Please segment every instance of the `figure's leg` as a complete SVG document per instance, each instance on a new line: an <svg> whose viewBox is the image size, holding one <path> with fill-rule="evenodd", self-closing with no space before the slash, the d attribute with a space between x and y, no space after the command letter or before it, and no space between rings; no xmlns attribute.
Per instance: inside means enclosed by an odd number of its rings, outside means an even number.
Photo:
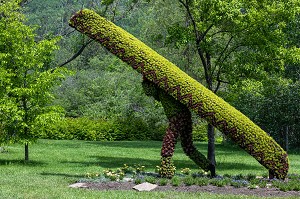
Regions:
<svg viewBox="0 0 300 199"><path fill-rule="evenodd" d="M190 111L187 109L183 111L182 111L180 116L182 119L181 118L182 124L183 122L182 129L178 132L180 132L181 144L184 151L187 156L192 160L201 168L206 171L210 171L212 177L216 176L215 175L215 166L212 164L210 162L204 155L197 150L193 143L192 136L192 120Z"/></svg>
<svg viewBox="0 0 300 199"><path fill-rule="evenodd" d="M169 114L168 110L170 109L168 107L173 107L175 108L170 108L176 110L177 103L170 97L168 96L151 82L146 79L144 79L142 83L142 84L145 94L149 96L153 96L155 100L160 101L162 101L162 104L165 109L165 112L167 116L169 121L169 125L166 131L166 133L164 137L161 152L161 164L159 173L162 177L167 178L171 178L174 176L175 172L175 168L172 159L172 157L174 153L175 147L179 134L176 128L176 111L173 113Z"/></svg>
<svg viewBox="0 0 300 199"><path fill-rule="evenodd" d="M161 157L160 176L167 178L172 178L175 173L175 168L172 159L174 152L177 139L180 133L181 139L181 143L185 153L199 166L206 171L210 170L213 177L215 174L215 167L207 160L205 156L198 151L193 144L192 139L192 123L191 114L188 108L178 102L172 97L168 95L163 91L158 88L152 83L145 79L144 79L142 83L143 88L146 94L153 97L157 100L161 102L169 121L169 125L164 138L161 153Z"/></svg>
<svg viewBox="0 0 300 199"><path fill-rule="evenodd" d="M172 159L172 157L174 153L175 147L179 134L175 126L176 118L176 117L173 118L169 120L169 125L166 131L166 135L164 136L162 148L161 153L161 165L159 173L161 176L162 177L167 178L171 178L173 177L175 173L175 168Z"/></svg>

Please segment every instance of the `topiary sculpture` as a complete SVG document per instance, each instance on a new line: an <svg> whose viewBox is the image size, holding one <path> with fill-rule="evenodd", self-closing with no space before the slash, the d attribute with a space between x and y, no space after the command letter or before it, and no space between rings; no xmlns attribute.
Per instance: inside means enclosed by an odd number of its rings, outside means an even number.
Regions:
<svg viewBox="0 0 300 199"><path fill-rule="evenodd" d="M192 78L182 71L177 67L130 34L121 28L117 26L90 10L84 9L75 14L70 21L70 25L79 31L98 41L112 53L131 66L136 70L143 75L143 77L153 83L189 109L213 125L221 131L257 160L261 164L269 170L270 178L275 177L283 180L287 176L289 166L287 153L265 132L244 115Z"/></svg>

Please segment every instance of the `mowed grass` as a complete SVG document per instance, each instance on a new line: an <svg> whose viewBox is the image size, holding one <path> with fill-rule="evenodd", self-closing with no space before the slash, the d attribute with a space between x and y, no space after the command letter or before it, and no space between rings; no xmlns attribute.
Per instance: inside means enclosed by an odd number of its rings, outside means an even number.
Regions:
<svg viewBox="0 0 300 199"><path fill-rule="evenodd" d="M101 142L81 141L73 140L69 141L65 140L38 140L38 142L30 146L30 163L23 164L23 146L19 145L14 145L7 147L8 153L0 153L0 198L89 198L194 198L254 198L256 197L242 196L222 195L206 193L148 192L124 191L98 191L92 190L68 188L69 185L84 177L86 173L97 172L101 172L106 168L115 169L121 167L125 164L131 165L138 164L145 166L148 171L154 171L155 167L160 164L160 154L161 142L149 141L131 141L109 142ZM250 156L236 146L216 144L217 170L217 174L245 175L250 174L263 175L268 173L267 170L258 163ZM185 156L179 144L177 144L174 158L174 162L178 172L183 168L190 168L195 172L198 170L196 165ZM300 174L300 169L299 152L295 151L289 155L291 164L290 173L295 173ZM206 143L196 143L198 149L206 155Z"/></svg>

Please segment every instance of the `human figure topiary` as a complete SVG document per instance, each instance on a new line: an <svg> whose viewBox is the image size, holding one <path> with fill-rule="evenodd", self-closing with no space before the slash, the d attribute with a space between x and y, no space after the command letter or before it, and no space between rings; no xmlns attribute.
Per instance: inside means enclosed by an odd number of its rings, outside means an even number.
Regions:
<svg viewBox="0 0 300 199"><path fill-rule="evenodd" d="M253 157L270 172L270 178L286 179L289 167L288 155L280 146L276 141L244 115L204 86L181 70L175 65L163 57L129 33L92 11L87 9L83 9L76 13L70 20L70 25L79 31L87 35L91 38L101 43L105 48L125 62L130 65L133 69L142 74L144 78L148 80L164 91L169 95L212 125L217 128L229 138Z"/></svg>

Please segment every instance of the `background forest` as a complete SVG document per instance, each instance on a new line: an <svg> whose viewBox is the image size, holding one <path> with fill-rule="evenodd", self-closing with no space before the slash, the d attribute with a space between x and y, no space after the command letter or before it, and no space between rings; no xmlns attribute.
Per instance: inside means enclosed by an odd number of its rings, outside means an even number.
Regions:
<svg viewBox="0 0 300 199"><path fill-rule="evenodd" d="M220 18L218 13L214 16L193 16L197 20L203 17L217 24L205 41L198 46L193 44L198 39L193 33L192 21L188 12L183 1L165 0L166 1L108 0L49 0L39 1L30 0L22 2L22 7L27 19L26 24L35 28L37 41L58 38L59 49L55 51L55 56L49 67L53 69L64 66L71 71L63 81L60 86L56 86L53 91L55 97L52 105L63 107L65 117L51 125L46 120L39 126L39 138L62 139L107 140L162 140L167 125L167 121L160 103L144 94L141 84L142 78L128 66L105 50L100 45L75 31L68 26L68 20L75 12L82 8L92 9L103 15L135 36L174 63L191 76L208 87L246 115L266 131L285 148L300 146L300 36L299 31L300 19L299 10L294 19L289 19L289 14L283 12L281 17L288 19L286 24L263 25L264 15L257 16L261 24L252 27L253 32L243 38L233 34L238 35L241 30L237 28L245 25L235 19L231 21L235 15L230 6L220 4L226 17ZM207 141L207 125L203 120L194 117L194 140L199 141ZM257 36L257 40L245 40L250 35L256 33L260 30L264 33L264 28L274 28L273 34L265 34L264 40ZM203 67L203 63L199 51L200 46L205 52L207 64L211 59L215 64L215 70ZM203 21L196 21L199 32L203 29L212 30ZM245 46L235 49L235 44L239 43L238 37L243 41ZM217 141L221 141L223 137L216 131ZM263 46L264 51L257 51L256 46ZM232 49L237 50L235 54L225 52ZM217 57L216 49L220 49L221 54ZM283 26L277 34L277 26ZM263 59L268 55L268 59ZM284 55L284 59L280 55Z"/></svg>

